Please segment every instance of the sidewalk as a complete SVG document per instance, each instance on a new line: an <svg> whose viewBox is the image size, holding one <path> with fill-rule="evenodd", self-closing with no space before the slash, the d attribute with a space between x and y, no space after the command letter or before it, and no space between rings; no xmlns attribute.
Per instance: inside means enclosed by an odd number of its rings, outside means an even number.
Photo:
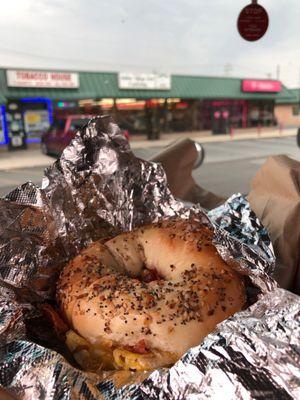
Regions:
<svg viewBox="0 0 300 400"><path fill-rule="evenodd" d="M149 141L144 139L144 136L134 136L130 143L132 149L143 149L159 147L164 147L177 140L183 138L190 138L197 142L203 143L218 142L223 142L241 140L245 140L263 138L276 138L294 136L296 135L297 129L285 129L280 132L279 129L269 128L264 128L259 133L257 129L251 129L237 130L231 135L212 135L211 131L191 132L184 132L164 134L161 135L161 139L156 141ZM1 149L0 154L0 170L21 169L36 167L46 167L50 165L54 162L54 158L42 154L39 145L31 145L28 150L9 152L4 148Z"/></svg>
<svg viewBox="0 0 300 400"><path fill-rule="evenodd" d="M232 134L216 135L212 135L211 131L196 131L162 134L160 140L154 141L149 141L144 139L144 136L134 136L134 139L130 143L133 149L141 148L162 147L166 146L178 139L188 137L200 143L225 142L235 140L244 140L264 138L286 137L295 136L297 132L297 128L286 128L281 131L277 128L271 127L273 128L262 128L260 131L256 128L238 129L233 131Z"/></svg>

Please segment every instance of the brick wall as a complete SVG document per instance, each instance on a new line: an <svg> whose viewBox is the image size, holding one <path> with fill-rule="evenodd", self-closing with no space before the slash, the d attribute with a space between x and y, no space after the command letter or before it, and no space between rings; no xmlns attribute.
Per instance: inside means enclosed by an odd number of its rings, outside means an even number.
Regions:
<svg viewBox="0 0 300 400"><path fill-rule="evenodd" d="M300 108L298 105L292 104L279 104L275 106L275 115L277 119L279 124L283 124L283 126L300 126L300 114L298 115L293 115L293 107L298 107L300 112Z"/></svg>

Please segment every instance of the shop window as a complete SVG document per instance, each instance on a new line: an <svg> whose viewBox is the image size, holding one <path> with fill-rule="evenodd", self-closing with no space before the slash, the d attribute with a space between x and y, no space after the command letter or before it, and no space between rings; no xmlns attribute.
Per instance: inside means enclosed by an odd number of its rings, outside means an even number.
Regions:
<svg viewBox="0 0 300 400"><path fill-rule="evenodd" d="M296 105L298 106L293 106L292 110L293 116L299 116L300 114L300 106Z"/></svg>

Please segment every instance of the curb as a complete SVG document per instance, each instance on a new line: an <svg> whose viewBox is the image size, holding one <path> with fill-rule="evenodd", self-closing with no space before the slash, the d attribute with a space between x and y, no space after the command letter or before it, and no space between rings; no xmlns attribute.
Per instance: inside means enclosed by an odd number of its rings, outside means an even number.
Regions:
<svg viewBox="0 0 300 400"><path fill-rule="evenodd" d="M249 133L237 134L233 136L229 135L203 136L185 136L181 135L177 138L167 139L163 139L155 141L134 141L130 142L131 148L135 150L139 149L156 148L163 148L183 138L188 138L202 144L209 143L217 143L250 140L255 140L273 138L279 138L296 136L296 130L288 130L281 133L268 132L258 135L255 133ZM33 149L31 150L26 150L22 153L18 152L13 154L9 152L9 157L2 157L7 153L0 153L0 171L6 171L26 168L49 167L56 159L48 156L42 155L39 149Z"/></svg>
<svg viewBox="0 0 300 400"><path fill-rule="evenodd" d="M183 138L189 138L193 140L202 144L207 143L222 142L226 142L248 140L256 140L270 138L278 138L296 136L296 131L291 130L280 133L262 133L259 135L256 133L249 133L239 134L231 136L232 135L198 136L181 136L175 139L163 139L155 141L134 141L130 142L131 149L142 149L149 148L162 147L167 146L176 141Z"/></svg>

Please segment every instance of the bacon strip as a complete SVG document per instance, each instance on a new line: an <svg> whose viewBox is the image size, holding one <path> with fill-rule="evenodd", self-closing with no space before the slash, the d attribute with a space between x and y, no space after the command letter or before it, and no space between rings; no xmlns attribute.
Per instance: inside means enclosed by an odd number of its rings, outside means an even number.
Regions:
<svg viewBox="0 0 300 400"><path fill-rule="evenodd" d="M58 336L64 336L65 334L69 329L69 328L57 312L51 305L47 304L43 304L41 307L42 312L49 321L53 326L55 331Z"/></svg>
<svg viewBox="0 0 300 400"><path fill-rule="evenodd" d="M142 339L133 346L126 346L126 348L125 349L134 353L141 354L145 354L149 353L149 351L146 347L145 341Z"/></svg>

